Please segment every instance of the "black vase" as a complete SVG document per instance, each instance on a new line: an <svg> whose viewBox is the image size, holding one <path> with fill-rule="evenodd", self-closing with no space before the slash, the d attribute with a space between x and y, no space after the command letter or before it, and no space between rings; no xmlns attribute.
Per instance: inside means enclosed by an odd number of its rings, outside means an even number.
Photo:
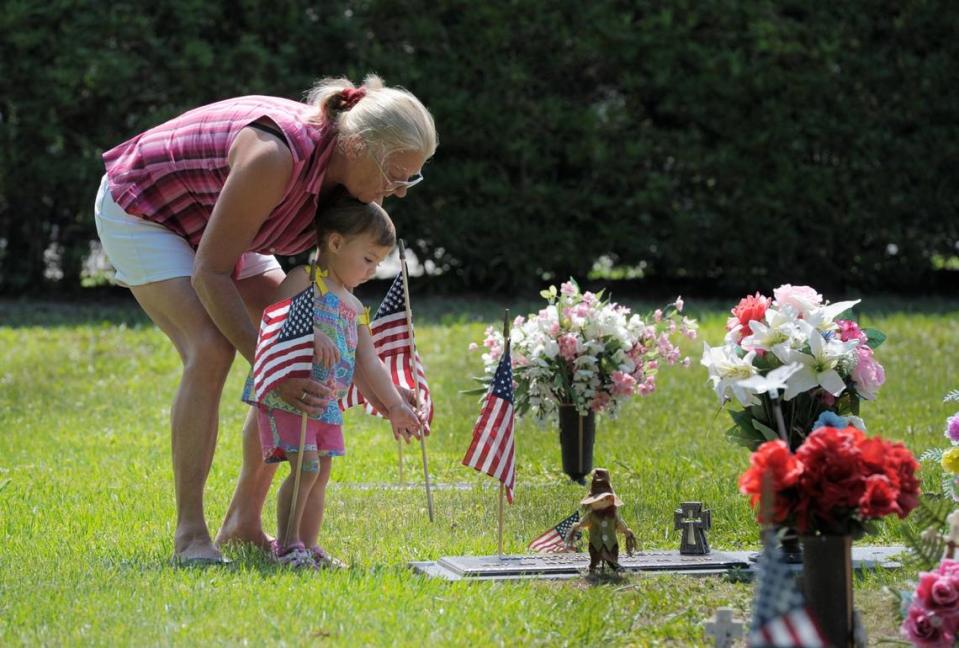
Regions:
<svg viewBox="0 0 959 648"><path fill-rule="evenodd" d="M803 589L807 605L816 618L828 645L834 648L848 648L854 646L853 588L852 583L851 536L832 535L812 536L803 535L801 539L803 555Z"/></svg>
<svg viewBox="0 0 959 648"><path fill-rule="evenodd" d="M573 405L561 404L559 408L559 429L562 454L563 470L572 480L585 485L585 476L591 472L593 467L593 448L595 436L595 413L591 410L585 418L579 414Z"/></svg>

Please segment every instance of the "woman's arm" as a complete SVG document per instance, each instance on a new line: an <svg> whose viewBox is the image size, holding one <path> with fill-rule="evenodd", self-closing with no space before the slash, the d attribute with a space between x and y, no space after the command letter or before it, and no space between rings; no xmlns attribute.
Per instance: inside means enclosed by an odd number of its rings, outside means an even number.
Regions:
<svg viewBox="0 0 959 648"><path fill-rule="evenodd" d="M271 212L281 200L292 173L293 160L289 149L274 136L251 129L241 129L229 152L230 172L212 211L211 217L201 238L194 263L193 287L216 326L243 356L252 364L257 336L256 323L251 322L231 275L240 256L248 251L256 234Z"/></svg>

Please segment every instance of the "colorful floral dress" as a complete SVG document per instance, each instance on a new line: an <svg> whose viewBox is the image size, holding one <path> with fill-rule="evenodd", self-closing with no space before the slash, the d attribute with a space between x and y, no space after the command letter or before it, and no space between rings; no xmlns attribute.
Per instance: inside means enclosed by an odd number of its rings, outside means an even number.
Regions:
<svg viewBox="0 0 959 648"><path fill-rule="evenodd" d="M316 278L316 291L314 301L314 328L334 341L339 353L339 361L332 369L314 362L312 373L314 379L331 387L335 391L326 408L320 415L308 418L304 450L317 452L319 456L341 456L345 454L342 426L343 419L338 400L345 396L353 381L358 324L369 325L368 312L358 313L342 302L337 295L328 289L320 273ZM265 462L270 463L285 461L298 451L302 412L281 399L275 390L269 392L259 404L254 399L252 372L247 379L242 398L246 402L258 407L259 432Z"/></svg>

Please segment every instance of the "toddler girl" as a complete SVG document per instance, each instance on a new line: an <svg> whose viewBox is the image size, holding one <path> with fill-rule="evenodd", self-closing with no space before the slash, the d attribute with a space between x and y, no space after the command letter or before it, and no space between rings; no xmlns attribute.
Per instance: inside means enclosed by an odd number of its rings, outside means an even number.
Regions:
<svg viewBox="0 0 959 648"><path fill-rule="evenodd" d="M351 292L358 285L372 278L379 263L389 254L396 241L394 226L386 212L376 203L365 204L345 196L317 215L317 254L315 276L313 378L332 387L334 394L320 415L308 418L297 501L292 502L302 413L271 390L258 404L253 397L252 380L248 379L243 400L257 405L259 430L264 459L268 463L290 461L290 474L279 489L277 507L277 537L273 544L273 555L279 563L301 568L343 566L316 544L323 516L326 486L330 475L332 457L345 455L341 412L336 401L345 395L352 382L355 365L360 365L372 391L370 401L382 405L397 437L420 436L420 420L398 392L374 349L370 333L368 312ZM307 265L293 269L280 286L277 301L300 293L309 286L311 271Z"/></svg>

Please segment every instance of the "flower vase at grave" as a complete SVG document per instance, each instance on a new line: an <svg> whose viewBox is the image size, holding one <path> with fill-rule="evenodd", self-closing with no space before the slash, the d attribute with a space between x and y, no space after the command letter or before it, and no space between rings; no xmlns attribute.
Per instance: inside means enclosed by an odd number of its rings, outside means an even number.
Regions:
<svg viewBox="0 0 959 648"><path fill-rule="evenodd" d="M848 535L802 535L801 540L803 555L803 590L807 605L814 615L829 646L837 648L853 647L853 591L851 549L852 537Z"/></svg>
<svg viewBox="0 0 959 648"><path fill-rule="evenodd" d="M595 434L595 413L591 410L586 417L581 416L574 406L570 404L559 404L559 430L562 455L563 470L572 480L585 485L585 476L592 471L593 461L593 449Z"/></svg>

